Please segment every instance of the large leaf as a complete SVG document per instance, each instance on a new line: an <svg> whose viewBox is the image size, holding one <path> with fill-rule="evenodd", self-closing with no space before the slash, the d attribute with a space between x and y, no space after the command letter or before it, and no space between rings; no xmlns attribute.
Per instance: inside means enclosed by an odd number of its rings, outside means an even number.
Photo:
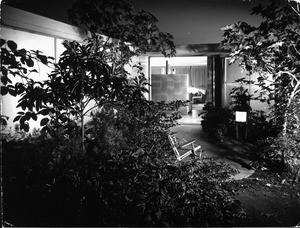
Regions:
<svg viewBox="0 0 300 228"><path fill-rule="evenodd" d="M38 54L37 57L43 64L47 65L48 61L46 56L44 55L42 55Z"/></svg>
<svg viewBox="0 0 300 228"><path fill-rule="evenodd" d="M1 94L2 96L7 94L8 92L8 88L5 86L1 86Z"/></svg>
<svg viewBox="0 0 300 228"><path fill-rule="evenodd" d="M25 60L28 67L33 67L34 65L34 61L30 58L28 58Z"/></svg>
<svg viewBox="0 0 300 228"><path fill-rule="evenodd" d="M6 42L7 41L1 38L0 41L0 47L2 47Z"/></svg>
<svg viewBox="0 0 300 228"><path fill-rule="evenodd" d="M19 121L22 116L23 115L20 115L16 116L13 120L13 122Z"/></svg>
<svg viewBox="0 0 300 228"><path fill-rule="evenodd" d="M1 82L5 85L9 84L7 83L12 83L12 81L6 76L2 76L1 78Z"/></svg>
<svg viewBox="0 0 300 228"><path fill-rule="evenodd" d="M17 45L14 41L10 40L6 42L8 43L7 44L9 48L13 51L15 51L17 49Z"/></svg>
<svg viewBox="0 0 300 228"><path fill-rule="evenodd" d="M20 128L22 131L22 129L26 132L30 131L29 130L29 126L28 122L24 122L20 124Z"/></svg>
<svg viewBox="0 0 300 228"><path fill-rule="evenodd" d="M49 113L49 109L43 109L39 111L38 114L44 115L48 115Z"/></svg>
<svg viewBox="0 0 300 228"><path fill-rule="evenodd" d="M45 126L49 121L49 118L43 118L40 123L41 126Z"/></svg>
<svg viewBox="0 0 300 228"><path fill-rule="evenodd" d="M31 114L31 118L36 121L37 120L37 116L33 111Z"/></svg>

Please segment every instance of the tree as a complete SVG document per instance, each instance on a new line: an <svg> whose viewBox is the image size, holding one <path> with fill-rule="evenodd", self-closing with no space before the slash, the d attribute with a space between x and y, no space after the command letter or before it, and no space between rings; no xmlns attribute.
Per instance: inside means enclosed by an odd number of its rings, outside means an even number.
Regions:
<svg viewBox="0 0 300 228"><path fill-rule="evenodd" d="M18 116L13 121L20 121L20 129L27 131L29 130L28 120L32 119L37 120L38 113L42 107L42 101L46 99L43 92L44 90L44 81L34 81L31 77L31 75L38 72L34 67L39 63L52 66L54 58L45 56L39 51L28 51L24 49L18 49L17 45L14 41L1 39L1 95L3 96L8 94L15 97L19 95L21 97L17 107L21 107L25 111L18 112ZM5 118L1 114L1 119ZM13 78L16 78L20 80L14 80Z"/></svg>
<svg viewBox="0 0 300 228"><path fill-rule="evenodd" d="M298 131L300 124L299 114L295 108L300 102L300 17L297 11L298 5L294 5L286 1L273 1L272 4L265 6L260 5L252 9L252 14L260 15L263 19L262 23L256 27L243 22L236 23L223 28L224 34L223 45L229 48L231 52L231 63L239 59L241 62L240 66L251 74L255 72L259 73L257 84L260 86L261 90L259 99L263 99L263 95L267 96L267 101L275 101L273 108L278 121L282 124L283 134L287 134L288 125L293 122L293 126L290 126L291 131Z"/></svg>
<svg viewBox="0 0 300 228"><path fill-rule="evenodd" d="M14 121L20 121L21 129L29 130L28 120L32 119L36 120L38 115L50 115L51 119L47 117L41 120L41 124L46 130L49 123L54 124L56 129L60 126L67 127L75 121L80 120L82 145L84 149L84 118L91 110L102 107L106 104L111 104L120 100L125 101L130 98L132 104L138 100L144 100L143 93L145 91L145 77L141 71L141 66L137 64L131 66L137 70L138 76L133 79L129 78L124 66L132 63L132 58L148 51L160 51L166 56L175 55L175 50L171 35L160 32L156 25L157 19L152 15L144 11L134 14L131 6L123 2L95 1L77 1L73 7L73 18L85 23L91 34L83 43L72 41L64 41L65 50L60 57L59 62L52 65L54 69L47 80L38 83L23 74L27 70L26 65L30 68L34 67L33 58L45 64L49 63L48 58L38 52L28 52L24 49L18 50L17 45L12 41L1 40L2 54L1 62L4 67L0 67L4 77L0 77L4 85L1 91L2 95L8 94L21 96L17 107L21 107L23 111L19 112ZM26 78L25 82L14 84L10 79L11 75ZM114 14L102 14L101 9ZM104 35L100 35L96 32L103 32ZM98 25L106 29L98 29ZM7 44L8 48L4 48L3 44ZM88 5L82 8L80 4ZM93 4L98 4L96 9ZM37 72L34 68L31 72ZM86 21L86 17L91 19Z"/></svg>
<svg viewBox="0 0 300 228"><path fill-rule="evenodd" d="M155 51L160 52L169 57L175 55L175 48L172 35L168 33L161 32L158 28L157 24L158 20L155 16L148 12L141 10L136 13L135 14L133 6L122 0L76 0L70 10L68 11L69 17L73 23L77 25L80 24L84 26L92 35L98 33L118 40L120 45L120 52L125 51L127 54L129 45L133 55L139 55L149 51Z"/></svg>

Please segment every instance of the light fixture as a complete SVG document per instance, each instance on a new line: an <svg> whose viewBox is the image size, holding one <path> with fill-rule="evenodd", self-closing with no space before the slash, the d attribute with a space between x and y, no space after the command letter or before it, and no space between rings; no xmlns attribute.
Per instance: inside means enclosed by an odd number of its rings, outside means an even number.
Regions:
<svg viewBox="0 0 300 228"><path fill-rule="evenodd" d="M235 121L238 122L243 123L247 122L247 112L245 111L236 111L235 114Z"/></svg>

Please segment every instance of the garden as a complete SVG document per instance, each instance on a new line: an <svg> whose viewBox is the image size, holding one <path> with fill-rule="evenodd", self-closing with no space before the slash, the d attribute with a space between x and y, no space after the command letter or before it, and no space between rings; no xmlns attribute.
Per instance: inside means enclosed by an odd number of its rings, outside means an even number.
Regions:
<svg viewBox="0 0 300 228"><path fill-rule="evenodd" d="M143 73L141 64L131 60L149 51L161 52L166 57L175 56L175 49L171 34L161 32L157 26L157 19L150 13L143 11L135 12L130 5L122 1L113 2L92 0L88 1L77 0L69 11L70 18L75 23L84 25L92 34L82 43L74 41L63 41L64 51L57 62L52 58L38 51L29 51L21 48L12 40L1 39L1 96L17 96L19 111L15 117L1 116L3 215L3 225L8 226L254 226L296 226L300 219L299 213L300 195L300 15L297 3L277 0L272 5L255 7L252 13L261 15L264 21L257 27L241 22L223 28L223 46L229 50L232 62L240 60L240 66L250 73L259 72L258 85L261 89L258 97L254 97L243 85L253 82L244 78L239 80L240 86L233 89L231 94L233 102L231 107L216 107L213 102L205 105L206 112L203 116L202 129L216 141L234 137L234 110L246 110L249 114L249 137L241 142L251 144L253 149L252 166L257 171L250 177L236 182L229 178L236 172L229 165L209 159L192 158L184 162L178 162L170 146L167 135L180 117L178 109L186 105L186 101L160 102L149 101L145 97L149 83ZM270 112L266 113L252 110L249 102L253 98L270 104ZM52 69L45 81L34 81L30 76L38 73L40 63ZM41 129L31 129L28 121L40 119ZM4 129L7 118L14 118L15 129ZM135 73L130 75L125 69L129 65Z"/></svg>

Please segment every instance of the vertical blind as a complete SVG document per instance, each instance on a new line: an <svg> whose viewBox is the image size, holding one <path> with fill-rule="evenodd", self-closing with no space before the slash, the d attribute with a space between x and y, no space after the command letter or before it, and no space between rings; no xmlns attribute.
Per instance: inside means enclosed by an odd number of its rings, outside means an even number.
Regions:
<svg viewBox="0 0 300 228"><path fill-rule="evenodd" d="M189 85L193 87L202 89L206 90L207 86L207 67L205 66L191 66L190 69L190 83Z"/></svg>

